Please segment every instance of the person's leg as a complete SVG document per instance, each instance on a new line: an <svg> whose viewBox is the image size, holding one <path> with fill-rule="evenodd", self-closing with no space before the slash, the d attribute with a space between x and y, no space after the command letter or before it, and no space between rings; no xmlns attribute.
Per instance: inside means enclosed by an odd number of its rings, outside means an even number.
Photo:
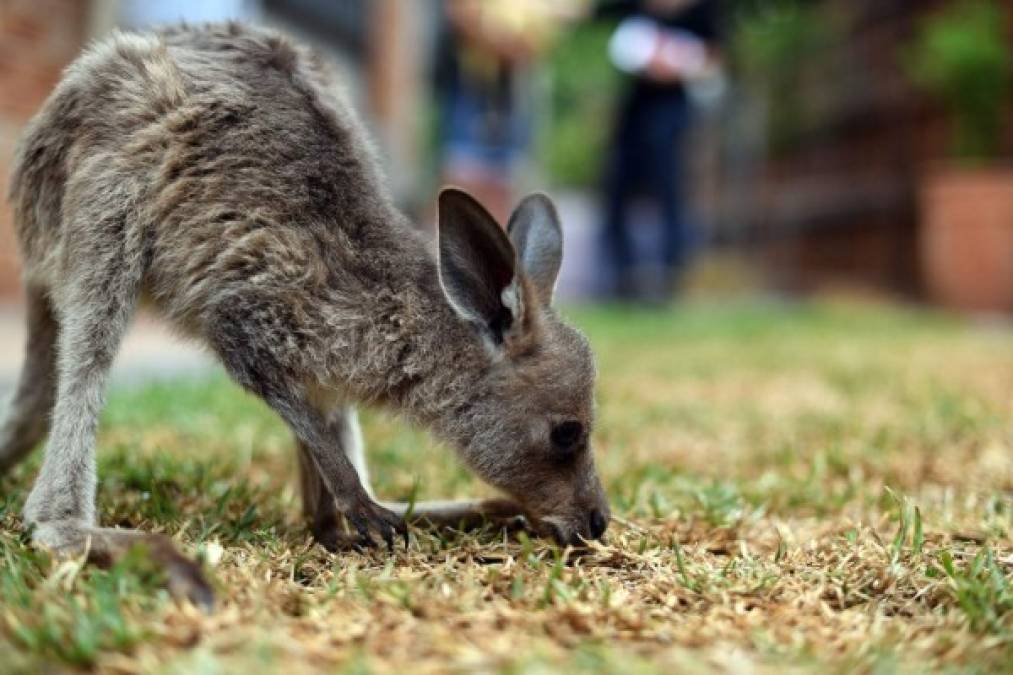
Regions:
<svg viewBox="0 0 1013 675"><path fill-rule="evenodd" d="M686 150L685 135L689 115L688 104L680 100L659 102L652 112L648 126L652 139L652 156L648 164L651 174L648 184L659 210L662 229L661 260L669 287L676 285L686 265L691 238L687 223L684 199L685 154Z"/></svg>
<svg viewBox="0 0 1013 675"><path fill-rule="evenodd" d="M602 236L604 258L613 277L612 291L620 297L629 297L635 294L633 275L635 257L628 227L628 211L639 173L637 163L639 141L634 106L628 103L613 135L603 183L604 218Z"/></svg>
<svg viewBox="0 0 1013 675"><path fill-rule="evenodd" d="M511 213L514 199L515 167L528 154L528 137L524 111L512 106L510 101L493 98L471 86L459 86L445 96L442 136L442 184L458 187L474 195L502 225Z"/></svg>

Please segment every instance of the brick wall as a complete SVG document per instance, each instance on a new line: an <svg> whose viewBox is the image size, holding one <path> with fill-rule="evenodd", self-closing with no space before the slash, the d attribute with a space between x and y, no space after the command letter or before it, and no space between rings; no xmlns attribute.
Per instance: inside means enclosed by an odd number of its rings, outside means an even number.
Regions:
<svg viewBox="0 0 1013 675"><path fill-rule="evenodd" d="M19 275L17 249L12 229L10 209L6 199L10 160L19 131L44 100L59 78L62 70L80 50L87 32L88 0L0 0L0 182L3 198L0 202L0 302L19 298Z"/></svg>

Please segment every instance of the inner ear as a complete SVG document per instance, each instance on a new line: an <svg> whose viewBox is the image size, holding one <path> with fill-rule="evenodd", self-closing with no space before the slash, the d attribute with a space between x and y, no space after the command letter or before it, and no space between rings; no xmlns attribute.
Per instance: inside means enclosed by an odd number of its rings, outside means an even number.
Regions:
<svg viewBox="0 0 1013 675"><path fill-rule="evenodd" d="M523 199L512 214L508 227L509 237L515 247L521 266L542 302L552 304L555 285L561 265L563 246L563 235L557 210L551 200L545 195L537 193Z"/></svg>
<svg viewBox="0 0 1013 675"><path fill-rule="evenodd" d="M455 187L442 190L438 200L438 265L440 282L447 300L459 315L487 330L495 343L502 343L504 334L520 319L521 306L516 277L516 254L513 246L501 227L482 205L469 194Z"/></svg>

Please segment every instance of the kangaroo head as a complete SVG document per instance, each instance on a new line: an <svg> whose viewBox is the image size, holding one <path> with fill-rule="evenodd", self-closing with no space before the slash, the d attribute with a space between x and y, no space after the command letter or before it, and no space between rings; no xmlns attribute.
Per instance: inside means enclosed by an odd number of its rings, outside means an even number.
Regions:
<svg viewBox="0 0 1013 675"><path fill-rule="evenodd" d="M546 196L538 194L525 198L511 216L506 233L477 201L461 190L449 189L440 192L438 242L440 283L449 305L470 325L477 354L474 397L465 405L456 407L442 423L476 474L519 501L537 528L564 544L602 537L611 515L595 466L592 449L594 360L586 338L559 318L550 304L562 257L562 233L555 208Z"/></svg>

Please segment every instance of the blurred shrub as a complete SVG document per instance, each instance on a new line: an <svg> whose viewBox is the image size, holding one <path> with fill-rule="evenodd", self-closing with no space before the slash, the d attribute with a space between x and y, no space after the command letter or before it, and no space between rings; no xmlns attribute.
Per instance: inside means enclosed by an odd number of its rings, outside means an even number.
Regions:
<svg viewBox="0 0 1013 675"><path fill-rule="evenodd" d="M833 27L819 5L798 0L774 0L770 2L735 2L729 41L730 58L735 71L766 107L766 135L770 148L775 154L790 149L798 139L801 132L811 124L804 97L799 94L805 68L810 67L833 40Z"/></svg>
<svg viewBox="0 0 1013 675"><path fill-rule="evenodd" d="M1013 65L1013 51L1006 35L1004 10L997 3L987 0L969 0L950 4L942 11L925 19L920 26L914 42L907 54L906 65L913 82L939 99L948 110L954 125L952 147L956 156L967 158L991 158L998 152L1004 110L1011 92Z"/></svg>
<svg viewBox="0 0 1013 675"><path fill-rule="evenodd" d="M591 22L578 25L562 37L548 57L546 65L549 93L548 122L542 126L540 145L541 161L553 185L584 187L597 183L608 142L614 106L620 84L620 76L607 59L607 44L615 24L603 22Z"/></svg>

